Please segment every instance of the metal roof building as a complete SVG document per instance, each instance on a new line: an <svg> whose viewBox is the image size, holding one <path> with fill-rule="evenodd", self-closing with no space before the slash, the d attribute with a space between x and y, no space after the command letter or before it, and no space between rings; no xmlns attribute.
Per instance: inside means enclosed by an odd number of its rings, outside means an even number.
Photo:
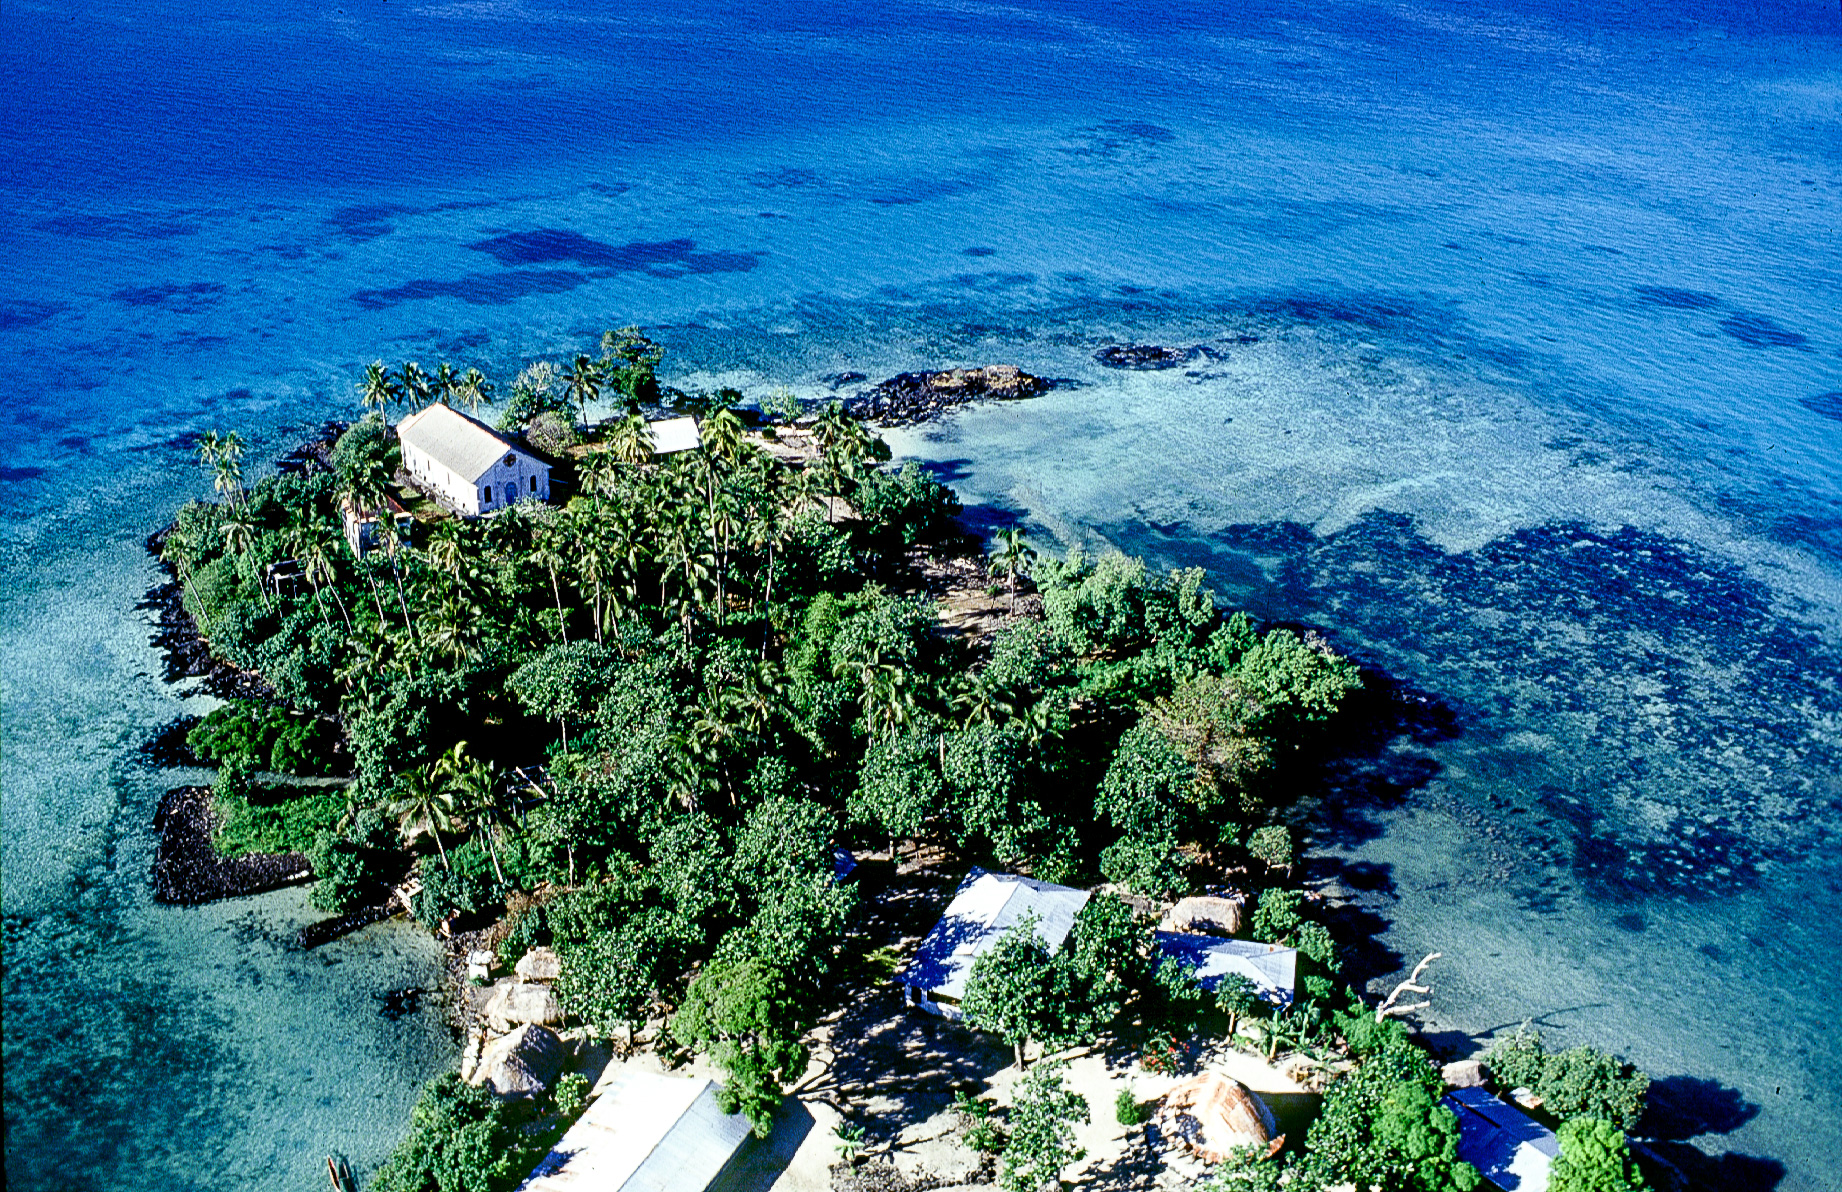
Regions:
<svg viewBox="0 0 1842 1192"><path fill-rule="evenodd" d="M1504 1192L1547 1192L1551 1162L1559 1153L1557 1136L1519 1110L1480 1088L1460 1088L1446 1095L1441 1103L1457 1115L1460 1134L1456 1157L1475 1166L1487 1183Z"/></svg>
<svg viewBox="0 0 1842 1192"><path fill-rule="evenodd" d="M1192 969L1194 977L1203 988L1212 991L1229 975L1239 975L1254 984L1263 999L1276 1005L1289 1006L1295 997L1297 953L1294 949L1273 944L1188 933L1159 931L1155 937L1158 950Z"/></svg>
<svg viewBox="0 0 1842 1192"><path fill-rule="evenodd" d="M907 988L911 1002L931 1012L957 1019L973 962L1009 929L1033 915L1037 933L1051 952L1058 951L1072 929L1076 916L1090 898L1089 892L1018 876L993 874L975 866L961 884L941 920L920 945L915 958L896 979Z"/></svg>
<svg viewBox="0 0 1842 1192"><path fill-rule="evenodd" d="M596 1099L520 1187L520 1192L700 1192L725 1186L718 1181L752 1131L746 1117L724 1113L715 1100L715 1083L616 1067L603 1082Z"/></svg>
<svg viewBox="0 0 1842 1192"><path fill-rule="evenodd" d="M401 447L403 468L420 488L466 515L475 516L524 500L547 500L549 495L549 466L481 424L438 401L401 421L396 428Z"/></svg>
<svg viewBox="0 0 1842 1192"><path fill-rule="evenodd" d="M654 455L665 455L695 449L701 446L701 437L698 425L694 418L686 416L677 418L660 420L649 424L653 440Z"/></svg>

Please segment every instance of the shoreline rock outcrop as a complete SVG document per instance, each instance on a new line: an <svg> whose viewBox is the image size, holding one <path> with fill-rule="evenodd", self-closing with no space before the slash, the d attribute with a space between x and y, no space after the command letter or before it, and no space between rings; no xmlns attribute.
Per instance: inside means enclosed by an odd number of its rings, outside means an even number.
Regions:
<svg viewBox="0 0 1842 1192"><path fill-rule="evenodd" d="M212 846L213 815L209 788L192 786L173 789L162 798L154 823L160 837L151 874L156 900L177 905L195 905L226 898L257 893L309 880L313 875L307 858L299 853L250 855L234 858L220 857Z"/></svg>
<svg viewBox="0 0 1842 1192"><path fill-rule="evenodd" d="M903 373L849 399L845 405L854 416L887 427L924 423L951 409L982 400L1017 400L1034 397L1057 386L1058 382L1035 376L1014 365L992 365L979 368L963 368Z"/></svg>

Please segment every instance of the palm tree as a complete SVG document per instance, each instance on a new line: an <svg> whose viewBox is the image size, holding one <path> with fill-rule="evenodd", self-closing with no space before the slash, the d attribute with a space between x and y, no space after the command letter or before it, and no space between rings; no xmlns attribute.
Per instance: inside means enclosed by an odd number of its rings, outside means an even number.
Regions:
<svg viewBox="0 0 1842 1192"><path fill-rule="evenodd" d="M461 377L454 391L454 395L465 405L470 415L477 414L478 408L481 404L492 404L493 385L479 369L470 367Z"/></svg>
<svg viewBox="0 0 1842 1192"><path fill-rule="evenodd" d="M408 361L402 366L400 374L403 394L406 399L419 408L427 405L434 395L434 384L416 361Z"/></svg>
<svg viewBox="0 0 1842 1192"><path fill-rule="evenodd" d="M1029 575L1038 556L1037 552L1028 544L1020 529L1013 527L999 532L997 538L998 546L991 554L989 567L993 576L1007 576L1010 593L1010 613L1014 615L1018 581Z"/></svg>
<svg viewBox="0 0 1842 1192"><path fill-rule="evenodd" d="M436 399L452 406L461 386L461 376L451 363L442 360L430 381L430 386L432 393Z"/></svg>
<svg viewBox="0 0 1842 1192"><path fill-rule="evenodd" d="M445 574L460 583L467 557L459 523L453 519L441 523L430 536L424 552L431 567Z"/></svg>
<svg viewBox="0 0 1842 1192"><path fill-rule="evenodd" d="M527 557L534 563L545 569L551 581L562 644L567 645L567 617L562 604L560 593L559 572L568 567L577 556L574 546L574 536L570 533L571 519L565 514L553 512L534 523L531 549Z"/></svg>
<svg viewBox="0 0 1842 1192"><path fill-rule="evenodd" d="M394 519L390 515L387 492L390 477L387 466L380 461L373 460L357 469L349 476L341 493L342 500L350 504L359 518L372 517L379 536L384 546L395 579L406 631L414 638L414 628L407 606L397 555L401 544ZM380 623L383 617L380 600L379 605Z"/></svg>
<svg viewBox="0 0 1842 1192"><path fill-rule="evenodd" d="M823 411L815 424L814 430L820 449L819 470L826 483L826 491L835 498L841 499L847 482L860 476L863 462L871 455L873 444L870 436L859 421L849 415L841 402L833 401ZM828 505L828 521L833 519L833 508Z"/></svg>
<svg viewBox="0 0 1842 1192"><path fill-rule="evenodd" d="M498 777L492 766L483 759L471 758L467 755L468 743L460 740L435 765L460 815L472 823L475 831L486 845L496 876L503 887L505 880L496 852L495 840L497 821L503 811L499 795Z"/></svg>
<svg viewBox="0 0 1842 1192"><path fill-rule="evenodd" d="M394 794L388 805L388 813L396 818L406 836L419 827L426 826L435 840L444 868L451 868L440 833L452 829L456 819L456 801L439 772L437 763L403 772L398 775Z"/></svg>
<svg viewBox="0 0 1842 1192"><path fill-rule="evenodd" d="M609 450L617 459L630 464L644 464L653 458L655 445L650 427L643 415L637 412L632 412L616 423L608 438Z"/></svg>
<svg viewBox="0 0 1842 1192"><path fill-rule="evenodd" d="M594 451L581 460L578 471L582 491L602 496L612 495L615 485L615 471L621 462L612 451Z"/></svg>
<svg viewBox="0 0 1842 1192"><path fill-rule="evenodd" d="M362 404L368 410L376 410L387 426L389 420L389 409L401 399L403 394L401 384L381 360L376 360L367 366L364 379L358 385Z"/></svg>
<svg viewBox="0 0 1842 1192"><path fill-rule="evenodd" d="M321 607L324 616L322 585L331 588L349 633L353 627L350 615L337 588L337 573L333 561L332 539L323 532L316 532L314 528L297 523L290 527L290 550L300 562L304 573L314 588L316 601Z"/></svg>
<svg viewBox="0 0 1842 1192"><path fill-rule="evenodd" d="M584 428L588 427L588 406L599 398L604 377L601 365L585 354L577 354L565 379L565 396L581 409Z"/></svg>

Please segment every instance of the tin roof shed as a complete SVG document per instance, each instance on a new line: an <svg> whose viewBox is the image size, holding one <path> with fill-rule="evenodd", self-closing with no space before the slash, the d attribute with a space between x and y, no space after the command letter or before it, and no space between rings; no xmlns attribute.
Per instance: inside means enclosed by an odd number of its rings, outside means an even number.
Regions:
<svg viewBox="0 0 1842 1192"><path fill-rule="evenodd" d="M1296 949L1266 943L1189 933L1160 931L1156 933L1157 947L1162 954L1173 958L1193 970L1193 976L1204 989L1213 990L1229 975L1239 975L1252 982L1266 1001L1279 1005L1290 1005L1295 995L1297 959Z"/></svg>
<svg viewBox="0 0 1842 1192"><path fill-rule="evenodd" d="M1015 875L999 875L975 867L960 885L944 916L921 944L914 959L897 979L900 983L934 995L958 1000L964 996L966 982L976 957L994 945L1006 930L1034 915L1036 931L1051 952L1058 951L1072 929L1076 916L1090 898L1089 892Z"/></svg>
<svg viewBox="0 0 1842 1192"><path fill-rule="evenodd" d="M702 1192L713 1187L752 1130L745 1116L725 1114L715 1100L716 1084L706 1079L688 1079L629 1069L616 1069L603 1083L596 1099L520 1187L520 1192Z"/></svg>
<svg viewBox="0 0 1842 1192"><path fill-rule="evenodd" d="M1460 1134L1457 1157L1475 1167L1487 1182L1503 1192L1547 1192L1551 1163L1560 1151L1556 1135L1522 1112L1480 1088L1459 1088L1446 1095L1441 1102L1457 1115Z"/></svg>

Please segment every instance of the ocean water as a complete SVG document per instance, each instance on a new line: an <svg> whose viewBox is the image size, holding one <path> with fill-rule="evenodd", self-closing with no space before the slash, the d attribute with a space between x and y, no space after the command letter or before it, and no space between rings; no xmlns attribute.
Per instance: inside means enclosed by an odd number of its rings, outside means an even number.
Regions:
<svg viewBox="0 0 1842 1192"><path fill-rule="evenodd" d="M529 357L584 349L604 327L640 321L669 346L669 381L830 394L837 374L1004 361L1075 382L1033 402L974 409L891 438L955 483L982 524L1022 524L1043 544L1105 544L1207 569L1228 603L1321 628L1425 711L1366 757L1326 771L1310 823L1321 872L1350 890L1378 933L1364 964L1378 972L1440 950L1429 1029L1450 1038L1535 1018L1553 1040L1613 1047L1659 1078L1674 1109L1655 1125L1731 1188L1833 1189L1842 1168L1842 1065L1834 1039L1842 753L1842 18L1833 4L1350 3L737 5L654 3L637 12L555 0L311 5L103 0L80 11L24 0L0 8L0 387L4 844L6 1177L14 1188L302 1188L335 1149L370 1169L399 1137L417 1085L454 1057L433 1002L386 1016L390 993L436 983L434 946L390 925L309 955L282 943L309 914L298 890L191 911L153 906L145 889L154 805L183 775L148 770L135 749L158 726L209 701L164 687L134 604L154 574L139 541L207 483L186 446L196 431L238 428L260 458L352 405L352 380L372 357L477 364L504 378ZM1125 340L1206 346L1186 367L1148 374L1101 368L1093 351Z"/></svg>

